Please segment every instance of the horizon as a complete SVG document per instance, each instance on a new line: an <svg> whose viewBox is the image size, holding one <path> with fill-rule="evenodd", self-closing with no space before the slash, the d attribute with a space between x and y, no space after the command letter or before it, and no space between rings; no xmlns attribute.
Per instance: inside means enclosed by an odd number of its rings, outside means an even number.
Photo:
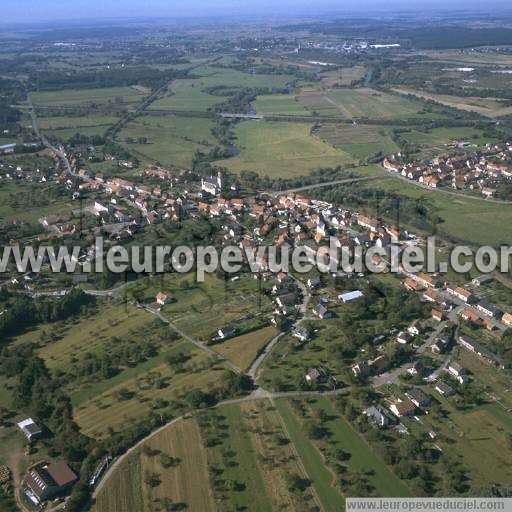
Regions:
<svg viewBox="0 0 512 512"><path fill-rule="evenodd" d="M142 4L137 0L122 0L122 2L106 2L77 0L71 5L63 0L46 0L42 2L27 0L22 4L17 0L5 0L2 9L2 25L27 25L66 21L74 24L78 22L105 22L117 19L129 21L162 19L167 20L188 18L203 19L253 17L266 18L286 18L348 16L366 16L370 18L385 13L389 16L408 15L444 15L452 13L485 15L492 18L497 15L490 12L494 9L499 9L501 17L505 11L512 12L512 6L505 0L494 0L484 5L477 0L453 0L446 2L439 0L423 0L419 4L396 0L384 2L380 0L346 1L341 5L333 0L320 0L313 6L304 0L295 1L285 0L276 7L271 0L242 2L235 0L217 1L213 7L207 0L193 0L185 6L163 0L147 0Z"/></svg>

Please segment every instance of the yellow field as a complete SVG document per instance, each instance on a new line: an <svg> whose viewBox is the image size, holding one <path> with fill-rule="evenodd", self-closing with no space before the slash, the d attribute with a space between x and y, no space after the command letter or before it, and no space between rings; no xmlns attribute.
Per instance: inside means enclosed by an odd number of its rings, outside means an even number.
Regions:
<svg viewBox="0 0 512 512"><path fill-rule="evenodd" d="M277 335L277 330L273 327L269 326L231 339L213 347L214 349L243 370L247 370L258 354L259 350L263 348L269 341Z"/></svg>

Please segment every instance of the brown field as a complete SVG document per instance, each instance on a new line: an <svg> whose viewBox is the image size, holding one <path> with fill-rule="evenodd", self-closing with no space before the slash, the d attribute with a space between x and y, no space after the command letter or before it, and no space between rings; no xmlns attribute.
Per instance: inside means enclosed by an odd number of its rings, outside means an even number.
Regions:
<svg viewBox="0 0 512 512"><path fill-rule="evenodd" d="M195 419L180 420L150 439L145 445L166 455L179 459L177 466L168 468L162 466L159 456L149 456L143 453L141 455L141 470L143 475L148 471L159 475L162 484L155 487L143 486L144 511L153 511L158 502L166 498L170 499L175 503L183 503L187 505L187 510L200 512L214 510L213 497L210 488L207 470L206 455Z"/></svg>
<svg viewBox="0 0 512 512"><path fill-rule="evenodd" d="M495 98L471 97L462 97L439 94L428 93L407 88L394 88L393 91L403 94L410 94L423 99L431 100L446 106L466 111L474 112L487 117L493 118L512 114L512 107L506 107L503 102Z"/></svg>

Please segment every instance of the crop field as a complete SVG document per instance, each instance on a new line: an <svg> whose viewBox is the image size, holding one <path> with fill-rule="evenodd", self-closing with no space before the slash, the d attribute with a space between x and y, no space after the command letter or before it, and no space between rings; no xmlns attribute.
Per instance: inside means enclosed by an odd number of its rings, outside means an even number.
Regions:
<svg viewBox="0 0 512 512"><path fill-rule="evenodd" d="M455 407L453 398L446 399L434 393L437 399L448 414L444 417L432 416L425 419L427 428L431 428L438 433L439 443L442 449L462 460L464 464L468 468L472 486L476 488L493 483L506 486L512 477L512 471L509 463L512 453L508 445L507 432L510 432L512 415L501 409L495 404L473 408L467 411L461 410Z"/></svg>
<svg viewBox="0 0 512 512"><path fill-rule="evenodd" d="M356 125L340 123L339 124L329 123L322 123L319 129L315 131L316 135L331 145L348 153L357 158L363 159L380 151L384 156L398 151L398 148L389 135L389 128L360 124Z"/></svg>
<svg viewBox="0 0 512 512"><path fill-rule="evenodd" d="M47 133L55 136L63 140L65 140L77 133L88 136L99 135L103 135L107 129L118 121L118 118L106 115L85 115L78 117L66 117L62 116L48 117L38 117L38 123L41 130Z"/></svg>
<svg viewBox="0 0 512 512"><path fill-rule="evenodd" d="M299 101L297 95L274 94L276 95L262 95L257 97L256 101L253 102L253 107L258 114L263 115L279 115L302 116L310 116L311 112L307 110L303 104Z"/></svg>
<svg viewBox="0 0 512 512"><path fill-rule="evenodd" d="M273 327L267 327L239 336L232 338L213 347L215 351L221 354L236 365L243 370L248 369L257 356L260 350L277 335L278 331Z"/></svg>
<svg viewBox="0 0 512 512"><path fill-rule="evenodd" d="M311 480L313 485L322 505L322 509L328 512L337 512L342 509L343 503L343 496L334 486L335 475L325 466L323 457L321 453L311 442L308 438L300 421L292 409L288 401L284 399L280 399L275 402L280 415L283 419L286 430L296 448L306 472Z"/></svg>
<svg viewBox="0 0 512 512"><path fill-rule="evenodd" d="M421 117L422 105L412 100L366 88L356 89L333 89L325 92L314 88L303 90L299 96L299 100L310 110L321 116L338 117L345 119L358 119L362 118L373 119L397 119Z"/></svg>
<svg viewBox="0 0 512 512"><path fill-rule="evenodd" d="M189 167L196 150L207 152L213 147L215 141L210 133L214 123L208 119L167 116L143 116L136 119L123 128L117 137L120 143L124 145L128 151L133 151L143 159L160 162L163 166L174 167ZM145 138L144 143L139 138ZM131 139L130 143L126 142Z"/></svg>
<svg viewBox="0 0 512 512"><path fill-rule="evenodd" d="M140 102L146 95L134 88L130 87L112 87L110 88L84 89L37 92L31 94L32 100L35 106L48 107L83 106L112 104L116 105L131 104Z"/></svg>
<svg viewBox="0 0 512 512"><path fill-rule="evenodd" d="M24 221L29 223L36 224L40 218L50 214L69 213L73 206L67 198L52 199L47 197L46 192L51 185L42 186L38 186L24 182L16 181L3 181L0 185L0 219L5 222L12 220ZM33 197L34 200L27 204L27 197ZM40 224L40 231L43 232L44 228Z"/></svg>
<svg viewBox="0 0 512 512"><path fill-rule="evenodd" d="M163 110L183 112L207 111L212 106L223 101L222 96L214 96L203 91L205 86L203 81L199 79L180 79L173 81L169 89L169 94L153 102L148 109L148 111L155 110Z"/></svg>
<svg viewBox="0 0 512 512"><path fill-rule="evenodd" d="M396 92L406 95L412 95L421 98L434 101L443 105L454 108L475 113L492 118L508 115L512 113L512 107L506 106L504 100L500 100L495 98L469 97L463 97L441 94L429 93L406 88L394 88Z"/></svg>
<svg viewBox="0 0 512 512"><path fill-rule="evenodd" d="M125 338L135 332L149 326L155 319L142 310L137 309L133 306L126 306L122 304L107 304L100 305L98 313L88 318L84 317L71 323L61 324L59 329L52 326L51 333L52 341L40 341L44 331L50 331L49 327L42 326L41 328L18 337L17 342L35 342L43 345L38 354L43 358L50 369L60 369L68 367L76 359L87 352L100 352L108 344L111 337Z"/></svg>
<svg viewBox="0 0 512 512"><path fill-rule="evenodd" d="M471 64L487 66L491 63L493 64L505 66L512 66L512 57L510 54L506 54L494 52L465 51L464 54L457 50L429 50L418 52L420 56L423 55L435 60L451 62L455 62L463 64Z"/></svg>
<svg viewBox="0 0 512 512"><path fill-rule="evenodd" d="M252 170L264 175L287 178L307 175L310 171L320 167L334 167L352 162L352 157L345 152L332 147L324 142L319 138L310 134L312 125L308 123L274 122L259 122L249 121L238 124L235 131L237 138L236 144L241 150L240 155L226 160L219 161L218 164L225 166L233 172L239 172L243 170Z"/></svg>
<svg viewBox="0 0 512 512"><path fill-rule="evenodd" d="M425 158L432 157L447 150L446 145L455 142L468 142L478 146L482 146L488 143L494 143L499 141L494 138L484 136L483 131L470 127L440 127L431 129L427 131L419 131L412 129L408 131L403 131L399 134L404 140L417 145L420 152L418 157Z"/></svg>
<svg viewBox="0 0 512 512"><path fill-rule="evenodd" d="M217 475L213 485L214 493L219 510L229 510L241 507L248 510L282 510L304 512L320 504L316 492L309 483L310 476L306 472L302 463L297 457L297 452L290 440L279 415L272 402L266 400L223 406L216 411L203 415L198 419L203 437L208 447L208 464ZM307 483L302 491L291 487L290 479L293 475ZM228 435L219 434L220 429L225 430Z"/></svg>
<svg viewBox="0 0 512 512"><path fill-rule="evenodd" d="M328 87L345 86L349 86L353 83L351 82L361 80L365 76L366 72L364 66L357 65L352 67L346 67L321 73L320 77L324 85Z"/></svg>
<svg viewBox="0 0 512 512"><path fill-rule="evenodd" d="M512 209L507 205L502 205L468 197L450 194L439 191L431 191L415 186L397 178L383 180L377 180L370 183L369 187L385 190L413 199L423 200L444 220L437 227L439 233L475 245L489 245L496 246L501 241L511 240L512 234ZM368 208L373 208L370 203Z"/></svg>
<svg viewBox="0 0 512 512"><path fill-rule="evenodd" d="M143 511L143 493L142 495L143 475L141 471L140 455L136 452L130 455L111 477L104 489L99 495L96 503L93 508L93 512L125 512L128 510L138 510Z"/></svg>
<svg viewBox="0 0 512 512"><path fill-rule="evenodd" d="M191 357L183 366L182 370L178 371L170 367L166 362L159 361L151 369L135 375L131 375L100 394L84 402L75 408L75 420L83 432L94 437L103 437L109 428L118 429L128 422L141 419L152 409L166 405L169 401L181 399L193 389L212 390L221 378L221 373L212 369L212 357L201 351L194 350L192 345L186 344L173 347L168 353L190 353Z"/></svg>
<svg viewBox="0 0 512 512"><path fill-rule="evenodd" d="M351 454L347 464L354 472L364 473L367 468L373 468L373 474L368 476L368 481L375 491L376 495L393 497L410 496L411 492L407 487L372 449L361 435L351 426L349 422L336 411L331 401L323 396L312 402L310 408L313 412L322 410L327 413L327 419L324 424L331 434L324 443L331 447L335 447Z"/></svg>
<svg viewBox="0 0 512 512"><path fill-rule="evenodd" d="M258 88L283 88L296 79L293 75L281 74L270 74L248 73L230 68L221 68L214 65L207 65L194 70L194 74L201 74L200 85L204 87Z"/></svg>

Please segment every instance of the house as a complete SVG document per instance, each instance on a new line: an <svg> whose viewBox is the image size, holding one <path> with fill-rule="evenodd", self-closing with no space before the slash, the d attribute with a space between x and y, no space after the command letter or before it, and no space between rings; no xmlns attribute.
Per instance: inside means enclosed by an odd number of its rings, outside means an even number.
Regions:
<svg viewBox="0 0 512 512"><path fill-rule="evenodd" d="M505 313L501 319L502 323L508 327L512 327L512 314L510 313Z"/></svg>
<svg viewBox="0 0 512 512"><path fill-rule="evenodd" d="M221 193L222 187L222 179L220 171L216 177L210 176L206 178L201 178L201 190L215 196Z"/></svg>
<svg viewBox="0 0 512 512"><path fill-rule="evenodd" d="M349 302L358 298L363 297L363 293L361 291L357 290L341 294L338 297L338 299L345 303Z"/></svg>
<svg viewBox="0 0 512 512"><path fill-rule="evenodd" d="M379 374L387 370L389 366L390 363L389 359L386 354L381 354L374 359L369 361L368 363L372 370L375 374Z"/></svg>
<svg viewBox="0 0 512 512"><path fill-rule="evenodd" d="M308 373L304 376L304 380L309 384L314 384L312 383L318 382L324 379L325 379L326 375L325 371L321 368L313 368L308 370Z"/></svg>
<svg viewBox="0 0 512 512"><path fill-rule="evenodd" d="M425 288L421 283L414 280L408 277L403 282L404 287L408 290L411 291L418 292L424 290Z"/></svg>
<svg viewBox="0 0 512 512"><path fill-rule="evenodd" d="M332 312L327 309L323 304L317 304L313 309L313 313L321 319L327 319L332 317Z"/></svg>
<svg viewBox="0 0 512 512"><path fill-rule="evenodd" d="M295 305L296 301L296 297L294 293L289 293L280 296L276 298L276 303L277 303L279 307L283 308L287 306L290 306Z"/></svg>
<svg viewBox="0 0 512 512"><path fill-rule="evenodd" d="M65 462L62 461L48 464L44 462L36 465L30 469L25 479L26 485L37 498L40 502L47 500L57 495L65 492L78 480L77 476Z"/></svg>
<svg viewBox="0 0 512 512"><path fill-rule="evenodd" d="M406 392L406 396L418 407L424 407L429 405L431 401L431 397L425 394L421 389L417 388L413 388Z"/></svg>
<svg viewBox="0 0 512 512"><path fill-rule="evenodd" d="M502 315L502 311L498 308L494 306L491 304L482 301L476 306L477 310L481 311L484 314L492 318L498 318Z"/></svg>
<svg viewBox="0 0 512 512"><path fill-rule="evenodd" d="M474 299L474 298L473 294L469 291L461 287L452 288L448 287L447 289L448 293L450 293L462 301L466 303L471 303Z"/></svg>
<svg viewBox="0 0 512 512"><path fill-rule="evenodd" d="M419 272L418 274L412 274L412 279L413 279L421 284L426 288L436 288L438 284L438 281L436 277L423 272Z"/></svg>
<svg viewBox="0 0 512 512"><path fill-rule="evenodd" d="M404 400L398 400L392 403L390 407L391 412L398 417L405 416L410 416L414 415L416 410L416 405L409 399Z"/></svg>
<svg viewBox="0 0 512 512"><path fill-rule="evenodd" d="M400 332L397 336L397 342L404 345L408 343L412 340L412 336L408 333L404 332Z"/></svg>
<svg viewBox="0 0 512 512"><path fill-rule="evenodd" d="M414 320L411 324L407 329L407 331L411 336L415 336L420 334L423 330L422 323L418 320Z"/></svg>
<svg viewBox="0 0 512 512"><path fill-rule="evenodd" d="M164 305L170 303L171 301L171 297L166 294L162 292L158 292L155 298L157 303L160 305Z"/></svg>
<svg viewBox="0 0 512 512"><path fill-rule="evenodd" d="M458 377L462 375L466 375L467 373L467 369L462 366L458 363L456 362L452 362L448 367L448 369L449 373L453 375L454 377Z"/></svg>
<svg viewBox="0 0 512 512"><path fill-rule="evenodd" d="M355 377L358 378L360 377L363 378L371 374L372 369L371 368L367 361L363 361L361 362L356 364L352 367L352 371Z"/></svg>
<svg viewBox="0 0 512 512"><path fill-rule="evenodd" d="M436 309L432 309L431 315L433 320L440 322L443 320L443 312Z"/></svg>
<svg viewBox="0 0 512 512"><path fill-rule="evenodd" d="M308 341L311 337L311 335L309 331L306 327L302 325L298 325L293 331L291 335L298 339L302 342Z"/></svg>
<svg viewBox="0 0 512 512"><path fill-rule="evenodd" d="M435 389L437 392L443 396L451 396L455 394L455 390L449 385L443 381L438 381L436 384Z"/></svg>
<svg viewBox="0 0 512 512"><path fill-rule="evenodd" d="M437 339L431 346L431 351L434 353L441 354L445 353L449 346L449 344L447 340L441 339Z"/></svg>
<svg viewBox="0 0 512 512"><path fill-rule="evenodd" d="M491 364L500 368L505 368L505 364L501 358L484 347L479 343L471 338L470 336L464 335L459 335L459 344L464 348L476 354L486 363Z"/></svg>
<svg viewBox="0 0 512 512"><path fill-rule="evenodd" d="M480 317L477 313L472 310L468 309L465 309L461 311L460 315L463 320L477 324L481 323L481 321Z"/></svg>
<svg viewBox="0 0 512 512"><path fill-rule="evenodd" d="M364 414L369 418L374 421L377 426L382 427L387 427L388 425L396 423L396 419L388 410L381 406L377 405L378 406L372 406L364 410Z"/></svg>
<svg viewBox="0 0 512 512"><path fill-rule="evenodd" d="M319 276L316 276L309 279L308 278L307 284L310 289L312 289L319 288L321 285L321 280Z"/></svg>
<svg viewBox="0 0 512 512"><path fill-rule="evenodd" d="M219 337L219 338L224 339L232 337L236 334L237 330L236 328L224 328L218 330L217 333Z"/></svg>
<svg viewBox="0 0 512 512"><path fill-rule="evenodd" d="M21 430L29 441L40 436L42 433L42 429L34 422L32 418L28 418L16 424L20 430Z"/></svg>
<svg viewBox="0 0 512 512"><path fill-rule="evenodd" d="M473 279L472 280L472 284L477 287L482 285L487 284L492 281L492 277L493 276L484 274Z"/></svg>

